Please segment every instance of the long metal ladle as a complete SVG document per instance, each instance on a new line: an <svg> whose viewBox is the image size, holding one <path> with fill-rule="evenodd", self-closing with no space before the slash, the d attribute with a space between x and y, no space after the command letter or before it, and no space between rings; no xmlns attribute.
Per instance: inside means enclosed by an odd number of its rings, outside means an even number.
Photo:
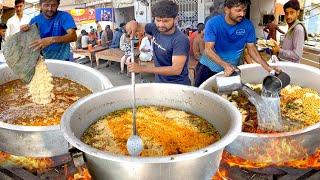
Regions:
<svg viewBox="0 0 320 180"><path fill-rule="evenodd" d="M127 149L130 155L133 156L139 156L139 155L143 150L143 142L142 140L137 133L136 120L136 108L135 89L135 73L133 72L132 71L131 76L133 92L133 97L132 116L132 134L129 138L127 142ZM131 62L134 63L134 43L132 38L131 43Z"/></svg>

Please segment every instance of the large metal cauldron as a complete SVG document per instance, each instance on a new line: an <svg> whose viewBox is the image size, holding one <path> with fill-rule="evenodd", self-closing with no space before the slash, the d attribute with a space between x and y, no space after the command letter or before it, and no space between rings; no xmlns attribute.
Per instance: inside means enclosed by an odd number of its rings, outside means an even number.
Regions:
<svg viewBox="0 0 320 180"><path fill-rule="evenodd" d="M320 132L320 123L318 123L300 130L282 133L270 134L260 134L241 132L237 139L231 144L226 147L226 150L232 154L251 161L256 162L282 163L297 159L303 158L315 152L317 148L320 148L320 140L319 136ZM291 78L291 84L314 89L320 93L320 85L319 81L320 77L320 69L305 65L287 62L278 62L280 63L270 65L280 67L285 72L289 74ZM249 65L244 65L239 67L241 70L241 80L245 83L261 84L264 77L267 76L267 72L258 64L251 64ZM215 75L203 83L199 88L211 91L213 87L216 88ZM290 149L294 151L299 148L305 149L307 153L302 152L293 154L288 153L279 155L277 152L286 152ZM258 154L254 154L258 146L260 150Z"/></svg>
<svg viewBox="0 0 320 180"><path fill-rule="evenodd" d="M188 86L169 84L140 84L136 86L136 91L137 105L158 105L176 108L190 112L200 116L204 118L214 125L222 136L222 139L211 145L197 151L178 155L159 157L133 157L120 155L116 155L98 150L83 143L79 139L87 128L101 116L119 109L131 107L132 99L132 90L131 86L124 86L114 88L88 96L80 100L69 108L63 115L61 123L61 127L65 137L69 143L85 153L89 168L95 179L139 179L143 180L156 179L188 179L192 180L209 179L214 175L219 165L224 147L233 141L241 130L241 117L240 113L232 104L215 94L196 88Z"/></svg>
<svg viewBox="0 0 320 180"><path fill-rule="evenodd" d="M68 143L63 136L59 125L51 126L43 126L39 127L35 126L26 126L14 125L5 123L0 120L0 150L19 156L42 157L50 157L64 154L68 152ZM55 77L63 77L74 81L88 88L94 92L98 92L113 87L109 79L99 72L91 68L79 64L57 60L46 60L49 70ZM2 84L17 79L17 78L5 63L4 65L0 65L0 84Z"/></svg>

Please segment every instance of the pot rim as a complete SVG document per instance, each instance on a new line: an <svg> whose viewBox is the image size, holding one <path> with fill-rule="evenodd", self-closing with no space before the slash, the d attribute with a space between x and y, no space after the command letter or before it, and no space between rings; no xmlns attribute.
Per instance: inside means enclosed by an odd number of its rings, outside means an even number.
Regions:
<svg viewBox="0 0 320 180"><path fill-rule="evenodd" d="M272 138L285 137L289 137L295 135L299 135L303 133L309 132L316 129L320 128L320 122L319 122L310 126L294 131L285 132L269 134L250 133L248 132L240 132L239 136L242 136L254 138ZM275 63L269 63L270 66L275 67L280 65L281 68L281 66L288 67L293 67L303 69L307 69L312 72L320 75L320 70L314 67L302 64L295 63L289 62L279 62ZM224 72L220 72L206 80L205 82L201 84L199 88L203 89L214 80L216 75L222 74ZM261 65L259 64L244 64L246 65L241 65L238 67L241 71L243 69L248 69L252 68L261 67Z"/></svg>
<svg viewBox="0 0 320 180"><path fill-rule="evenodd" d="M52 59L46 59L45 62L49 64L61 64L78 68L96 75L99 80L100 78L103 89L111 88L113 87L109 79L97 70L89 67L87 66L72 62L60 60ZM60 130L60 124L48 126L31 126L15 125L7 123L0 121L0 128L17 131L28 132L37 132L52 131L56 131ZM7 64L5 63L4 63L0 65L0 69L7 68L9 68Z"/></svg>
<svg viewBox="0 0 320 180"><path fill-rule="evenodd" d="M68 108L63 115L61 122L61 129L66 140L73 146L87 154L103 159L115 161L119 162L136 163L160 163L177 162L200 157L222 149L236 139L238 135L241 131L241 125L242 125L240 112L226 100L216 94L201 90L201 89L189 86L174 84L170 84L170 86L183 87L183 89L197 93L201 93L207 96L212 97L223 103L227 105L230 109L231 116L235 117L232 121L231 126L226 134L218 141L204 148L192 152L176 155L157 157L134 157L122 155L117 155L107 152L102 151L92 147L84 143L78 138L74 134L71 129L69 125L71 120L71 115L83 104L87 101L91 99L96 98L106 93L112 93L112 92L130 88L133 86L130 85L114 87L88 96L78 101ZM142 87L155 86L163 86L167 87L167 84L161 83L145 83L143 84L137 84L136 88Z"/></svg>

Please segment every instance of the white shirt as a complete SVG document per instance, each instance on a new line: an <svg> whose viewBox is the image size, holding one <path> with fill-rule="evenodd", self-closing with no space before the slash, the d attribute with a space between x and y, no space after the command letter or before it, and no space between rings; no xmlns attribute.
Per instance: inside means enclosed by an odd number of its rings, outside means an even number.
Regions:
<svg viewBox="0 0 320 180"><path fill-rule="evenodd" d="M153 53L152 42L151 40L149 41L148 37L144 37L141 42L139 50L141 51L141 49L150 50L152 50L149 52Z"/></svg>
<svg viewBox="0 0 320 180"><path fill-rule="evenodd" d="M141 42L139 50L140 50L140 54L139 56L140 60L145 62L147 61L151 61L152 59L153 54L152 41L147 38L149 37L144 37ZM145 52L141 51L142 49L146 50L150 50L149 52Z"/></svg>
<svg viewBox="0 0 320 180"><path fill-rule="evenodd" d="M81 44L82 48L88 48L89 38L89 36L87 35L83 35L81 39Z"/></svg>
<svg viewBox="0 0 320 180"><path fill-rule="evenodd" d="M20 32L20 26L22 25L29 24L30 20L31 20L30 16L23 14L22 19L21 17L21 21L16 14L15 15L8 19L7 24L7 26L6 37L10 36L18 32Z"/></svg>

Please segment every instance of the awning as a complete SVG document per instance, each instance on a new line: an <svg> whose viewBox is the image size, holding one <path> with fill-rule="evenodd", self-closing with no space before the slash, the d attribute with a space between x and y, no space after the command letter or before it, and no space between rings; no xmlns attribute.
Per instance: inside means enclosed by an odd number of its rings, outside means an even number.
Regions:
<svg viewBox="0 0 320 180"><path fill-rule="evenodd" d="M113 7L116 8L122 8L133 7L134 5L134 0L113 0Z"/></svg>
<svg viewBox="0 0 320 180"><path fill-rule="evenodd" d="M81 4L85 4L86 7L89 7L101 4L110 3L112 3L112 0L94 0L96 1L85 2L87 1L82 1Z"/></svg>

